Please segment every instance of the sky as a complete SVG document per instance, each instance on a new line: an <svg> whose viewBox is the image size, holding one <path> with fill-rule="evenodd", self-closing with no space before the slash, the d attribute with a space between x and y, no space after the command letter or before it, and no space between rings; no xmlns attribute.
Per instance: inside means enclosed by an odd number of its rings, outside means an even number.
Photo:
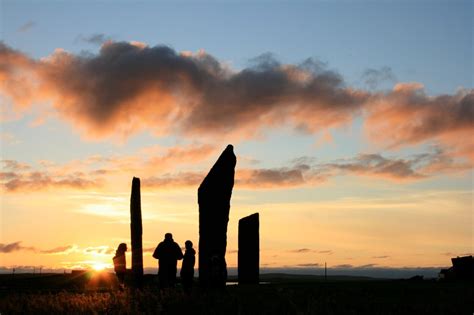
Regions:
<svg viewBox="0 0 474 315"><path fill-rule="evenodd" d="M0 160L0 270L37 268L56 270L111 266L111 259L119 242L130 243L129 204L132 176L141 177L144 255L145 267L153 269L158 265L150 254L168 231L181 246L189 239L197 246L199 238L197 188L227 144L232 143L237 157L236 176L227 235L227 266L236 268L238 218L260 212L260 267L304 270L325 266L336 269L385 268L432 268L450 266L450 257L473 254L473 164L474 160L473 3L469 1L75 1L0 1Z"/></svg>

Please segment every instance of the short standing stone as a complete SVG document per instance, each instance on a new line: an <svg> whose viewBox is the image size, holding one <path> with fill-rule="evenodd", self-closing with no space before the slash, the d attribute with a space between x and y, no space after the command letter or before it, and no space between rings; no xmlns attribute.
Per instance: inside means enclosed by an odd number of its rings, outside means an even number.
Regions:
<svg viewBox="0 0 474 315"><path fill-rule="evenodd" d="M259 284L259 214L256 213L239 220L238 233L238 280L239 284Z"/></svg>

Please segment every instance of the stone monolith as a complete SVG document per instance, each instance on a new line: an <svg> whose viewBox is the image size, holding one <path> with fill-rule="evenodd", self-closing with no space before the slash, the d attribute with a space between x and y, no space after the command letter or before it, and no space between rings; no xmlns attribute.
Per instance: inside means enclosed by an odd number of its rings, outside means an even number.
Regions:
<svg viewBox="0 0 474 315"><path fill-rule="evenodd" d="M229 217L230 203L234 181L236 158L234 154L232 145L228 145L222 153L201 184L198 190L199 216L199 282L202 287L219 288L224 288L227 277L227 272L225 256L226 252L227 236L227 228Z"/></svg>
<svg viewBox="0 0 474 315"><path fill-rule="evenodd" d="M143 261L142 238L142 226L141 207L140 184L140 179L135 177L134 177L132 181L132 185L130 205L131 227L131 243L132 261L131 265L132 271L132 285L136 288L141 288L143 284Z"/></svg>
<svg viewBox="0 0 474 315"><path fill-rule="evenodd" d="M239 284L259 284L259 214L256 213L239 220L238 233L238 280Z"/></svg>

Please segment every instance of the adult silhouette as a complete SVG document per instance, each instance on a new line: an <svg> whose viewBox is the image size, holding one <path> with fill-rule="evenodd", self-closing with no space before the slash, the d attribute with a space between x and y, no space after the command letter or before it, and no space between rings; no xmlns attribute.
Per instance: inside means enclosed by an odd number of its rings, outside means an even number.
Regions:
<svg viewBox="0 0 474 315"><path fill-rule="evenodd" d="M181 249L177 243L173 239L171 233L166 233L163 241L159 243L154 252L153 255L154 258L159 260L158 276L160 283L160 288L163 289L171 287L174 287L176 280L177 264L177 260L181 260L183 256Z"/></svg>
<svg viewBox="0 0 474 315"><path fill-rule="evenodd" d="M194 275L195 256L196 252L193 248L193 244L189 239L185 243L185 251L184 255L181 269L180 274L183 287L185 293L191 295Z"/></svg>
<svg viewBox="0 0 474 315"><path fill-rule="evenodd" d="M119 244L119 245L113 258L114 268L114 270L119 281L120 287L123 288L124 286L124 281L126 270L126 260L125 253L127 250L127 245L124 243Z"/></svg>

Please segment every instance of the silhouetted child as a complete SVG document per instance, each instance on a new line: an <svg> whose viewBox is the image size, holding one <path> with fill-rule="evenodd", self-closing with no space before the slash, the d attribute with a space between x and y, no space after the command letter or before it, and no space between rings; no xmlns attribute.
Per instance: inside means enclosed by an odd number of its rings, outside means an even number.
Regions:
<svg viewBox="0 0 474 315"><path fill-rule="evenodd" d="M124 281L126 270L126 260L125 253L127 250L127 245L124 243L119 244L119 245L113 258L114 267L114 271L115 271L120 284L121 289L123 289L124 285Z"/></svg>
<svg viewBox="0 0 474 315"><path fill-rule="evenodd" d="M154 258L159 260L159 264L158 275L160 283L160 288L163 289L170 287L174 287L176 279L177 265L177 260L181 260L183 256L181 249L177 243L173 239L171 233L166 233L164 241L159 243L153 254Z"/></svg>
<svg viewBox="0 0 474 315"><path fill-rule="evenodd" d="M185 251L183 259L182 266L180 274L183 287L185 293L191 295L194 275L195 256L196 252L193 248L193 244L189 239L185 243Z"/></svg>

